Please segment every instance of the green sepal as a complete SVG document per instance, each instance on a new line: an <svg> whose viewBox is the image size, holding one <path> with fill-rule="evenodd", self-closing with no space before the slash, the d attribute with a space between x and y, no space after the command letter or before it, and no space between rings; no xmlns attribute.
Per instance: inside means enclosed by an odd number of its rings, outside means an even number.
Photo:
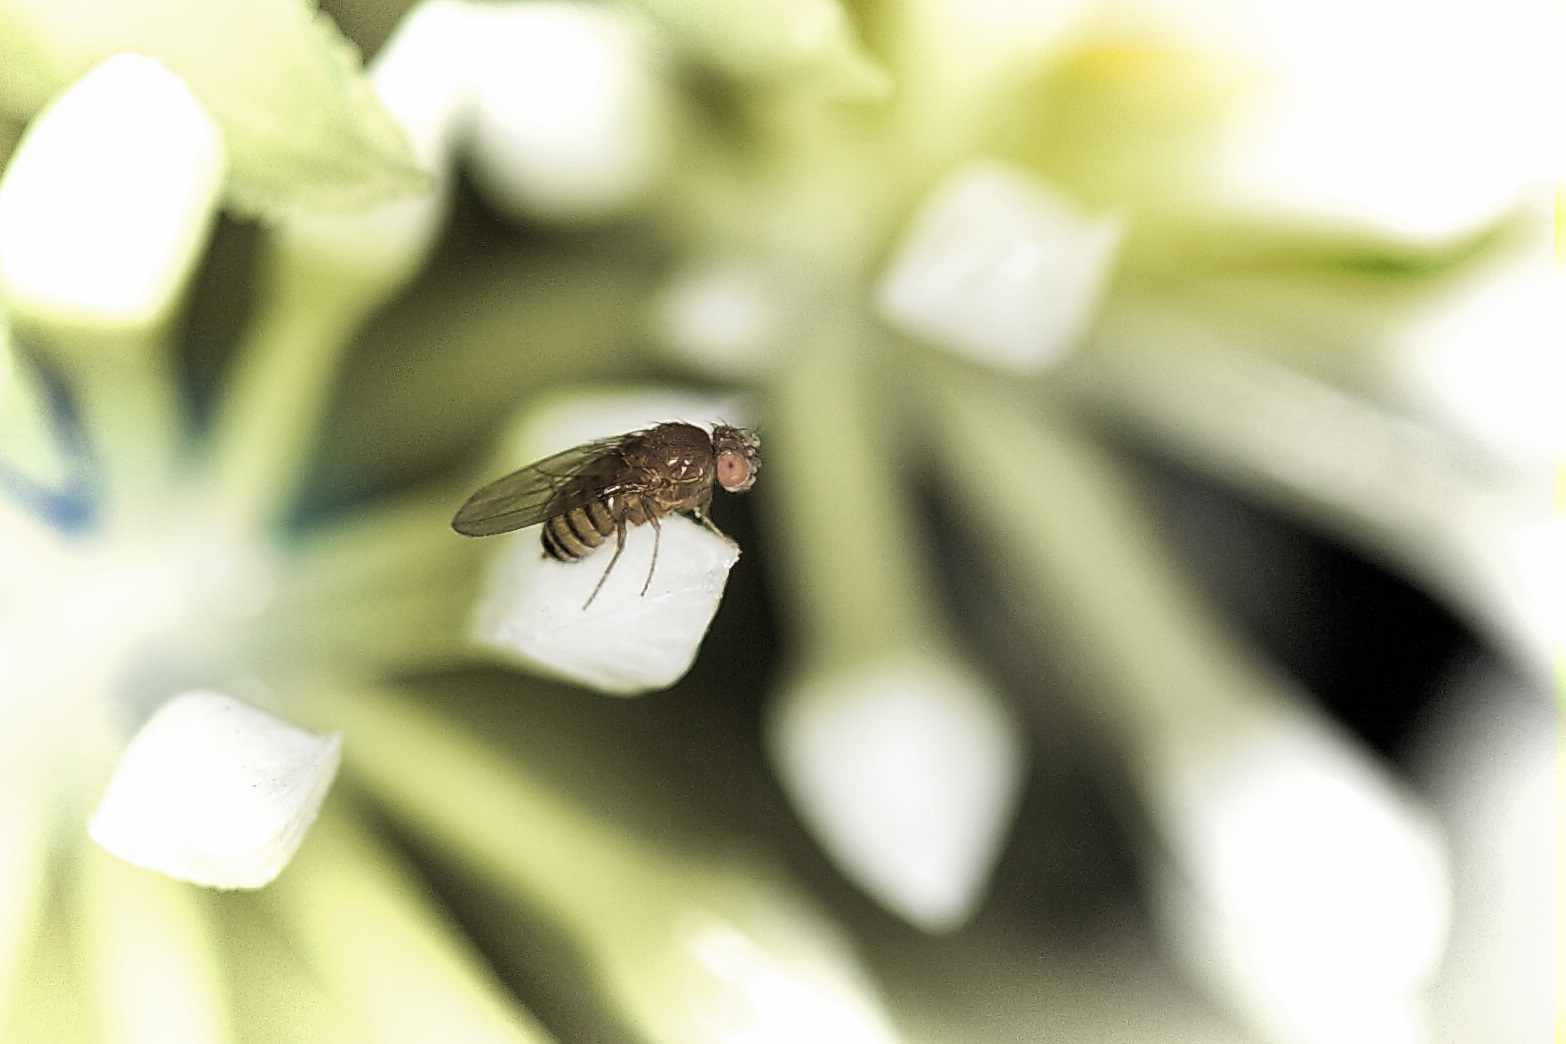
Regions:
<svg viewBox="0 0 1566 1044"><path fill-rule="evenodd" d="M28 117L95 64L117 53L132 52L155 56L182 77L224 128L230 159L229 205L242 213L273 217L297 207L314 209L364 206L417 195L429 185L397 123L380 103L362 69L358 51L309 0L0 0L0 108Z"/></svg>

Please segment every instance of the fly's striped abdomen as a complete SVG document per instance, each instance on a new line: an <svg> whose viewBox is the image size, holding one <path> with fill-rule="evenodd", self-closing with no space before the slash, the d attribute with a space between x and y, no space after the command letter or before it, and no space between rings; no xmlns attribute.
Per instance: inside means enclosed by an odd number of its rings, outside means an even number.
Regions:
<svg viewBox="0 0 1566 1044"><path fill-rule="evenodd" d="M545 524L542 531L542 543L547 554L560 561L567 562L579 560L604 543L605 539L623 522L615 518L614 512L600 500L594 500L585 505L551 517ZM620 513L624 517L627 513L622 506Z"/></svg>

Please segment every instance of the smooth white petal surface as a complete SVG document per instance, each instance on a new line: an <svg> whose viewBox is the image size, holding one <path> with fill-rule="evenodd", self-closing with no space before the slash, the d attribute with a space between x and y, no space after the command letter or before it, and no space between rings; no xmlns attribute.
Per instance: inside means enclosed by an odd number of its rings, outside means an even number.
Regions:
<svg viewBox="0 0 1566 1044"><path fill-rule="evenodd" d="M1543 243L1515 263L1459 285L1453 293L1437 296L1431 307L1393 335L1387 364L1393 393L1512 463L1547 471L1566 451L1566 411L1561 408L1562 389L1566 389L1566 272L1553 262L1551 244Z"/></svg>
<svg viewBox="0 0 1566 1044"><path fill-rule="evenodd" d="M476 22L468 73L475 105L470 146L473 178L491 203L524 218L581 219L614 213L640 200L664 172L671 143L671 101L649 33L621 10L601 5L539 2L529 3L470 5Z"/></svg>
<svg viewBox="0 0 1566 1044"><path fill-rule="evenodd" d="M911 335L1004 371L1033 372L1051 365L1075 345L1088 326L1110 276L1123 228L1115 218L1086 213L1036 175L997 162L977 161L960 168L937 187L915 217L878 291L881 313L889 323Z"/></svg>
<svg viewBox="0 0 1566 1044"><path fill-rule="evenodd" d="M666 347L684 362L723 380L752 380L767 370L780 354L789 331L786 292L762 265L733 258L713 258L690 265L676 274L653 301L650 319L653 330Z"/></svg>
<svg viewBox="0 0 1566 1044"><path fill-rule="evenodd" d="M926 930L943 931L959 925L975 909L1009 827L1023 777L1024 747L1015 722L996 696L967 675L935 660L911 659L905 662L877 664L850 674L822 678L785 691L775 707L769 739L774 767L800 814L843 871L886 906Z"/></svg>
<svg viewBox="0 0 1566 1044"><path fill-rule="evenodd" d="M158 320L173 306L202 250L224 183L226 153L221 130L180 78L154 59L125 53L99 64L34 119L0 182L0 291L12 311L48 320L138 327Z"/></svg>
<svg viewBox="0 0 1566 1044"><path fill-rule="evenodd" d="M1474 234L1505 214L1547 172L1550 135L1538 131L1551 123L1556 38L1549 5L1526 0L1500 0L1485 4L1430 4L1414 0L1137 0L1117 10L1132 38L1169 34L1216 67L1235 61L1262 74L1214 148L1205 180L1217 205L1265 220L1298 221L1415 244L1438 244Z"/></svg>
<svg viewBox="0 0 1566 1044"><path fill-rule="evenodd" d="M446 166L470 116L471 90L468 78L472 62L472 48L484 25L470 5L459 0L427 0L412 7L376 57L368 72L379 100L401 126L422 165L433 171Z"/></svg>
<svg viewBox="0 0 1566 1044"><path fill-rule="evenodd" d="M689 520L675 515L662 521L656 565L652 561L655 535L650 525L628 527L624 553L589 606L587 602L613 554L613 538L584 560L565 564L545 556L536 526L497 539L507 544L490 566L485 593L476 607L469 634L477 644L524 664L610 694L633 695L670 686L689 669L720 601L728 573L740 556L737 548Z"/></svg>
<svg viewBox="0 0 1566 1044"><path fill-rule="evenodd" d="M1187 905L1204 923L1199 932L1222 942L1223 960L1255 964L1255 974L1268 981L1346 998L1408 994L1426 983L1442 956L1450 914L1450 888L1444 844L1433 819L1363 755L1317 722L1291 713L1278 715L1212 742L1168 743L1151 764L1147 792L1154 821L1192 895Z"/></svg>
<svg viewBox="0 0 1566 1044"><path fill-rule="evenodd" d="M1178 871L1165 867L1155 881L1152 897L1163 938L1196 976L1262 1032L1262 1039L1273 1044L1429 1044L1431 1037L1427 1002L1418 989L1344 979L1329 962L1303 965L1286 946L1258 947L1257 940L1186 886Z"/></svg>
<svg viewBox="0 0 1566 1044"><path fill-rule="evenodd" d="M319 809L337 769L340 755L340 735L314 736L256 708L217 692L190 692L172 698L149 719L124 751L89 826L89 835L105 849L127 861L178 879L219 888L252 888L264 886L279 873L302 842Z"/></svg>

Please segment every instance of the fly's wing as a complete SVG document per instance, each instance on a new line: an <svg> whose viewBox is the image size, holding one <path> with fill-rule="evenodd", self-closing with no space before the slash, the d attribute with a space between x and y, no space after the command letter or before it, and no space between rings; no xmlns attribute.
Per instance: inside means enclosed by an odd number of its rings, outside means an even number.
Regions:
<svg viewBox="0 0 1566 1044"><path fill-rule="evenodd" d="M616 488L622 467L619 451L635 434L583 444L541 460L484 486L469 497L453 518L452 528L462 535L473 536L497 535L530 526L589 502Z"/></svg>

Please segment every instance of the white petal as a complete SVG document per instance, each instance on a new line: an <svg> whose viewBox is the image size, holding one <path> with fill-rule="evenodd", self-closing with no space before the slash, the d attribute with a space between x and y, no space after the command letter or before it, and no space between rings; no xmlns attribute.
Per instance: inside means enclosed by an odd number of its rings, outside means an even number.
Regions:
<svg viewBox="0 0 1566 1044"><path fill-rule="evenodd" d="M1261 1031L1262 1039L1277 1044L1431 1044L1428 1004L1419 990L1344 978L1329 964L1302 965L1285 943L1269 948L1258 948L1255 940L1186 886L1178 872L1165 867L1156 877L1152 895L1160 929L1187 969Z"/></svg>
<svg viewBox="0 0 1566 1044"><path fill-rule="evenodd" d="M728 572L740 556L737 548L688 519L675 515L661 521L655 569L652 559L655 534L650 525L628 527L624 552L590 605L586 604L613 556L613 538L581 562L561 563L544 555L536 526L498 539L506 545L490 564L485 591L475 610L469 633L474 642L515 661L608 693L628 696L670 686L688 670L721 599Z"/></svg>
<svg viewBox="0 0 1566 1044"><path fill-rule="evenodd" d="M34 119L0 183L0 291L13 311L52 321L136 327L157 321L172 308L203 248L225 179L226 153L221 130L181 80L153 58L127 54L110 58L85 75Z"/></svg>
<svg viewBox="0 0 1566 1044"><path fill-rule="evenodd" d="M1515 207L1523 192L1544 179L1552 136L1538 130L1556 124L1550 71L1555 63L1550 7L1527 0L1433 5L1416 0L1281 0L1263 4L1213 0L1140 0L1133 6L1170 25L1215 67L1237 60L1264 73L1212 153L1215 167L1207 178L1214 198L1261 221L1300 220L1422 244L1440 244L1473 234Z"/></svg>
<svg viewBox="0 0 1566 1044"><path fill-rule="evenodd" d="M1281 714L1215 743L1167 744L1151 767L1149 801L1154 821L1199 904L1210 909L1211 930L1279 977L1324 984L1346 995L1391 994L1419 989L1434 971L1443 951L1450 912L1450 891L1444 845L1432 818L1360 753L1311 718Z"/></svg>
<svg viewBox="0 0 1566 1044"><path fill-rule="evenodd" d="M537 3L474 6L484 23L470 53L469 74L475 105L470 154L475 181L492 204L526 218L592 218L620 210L641 200L665 170L671 142L671 100L647 33L625 14L597 4Z"/></svg>
<svg viewBox="0 0 1566 1044"><path fill-rule="evenodd" d="M1435 295L1430 308L1393 334L1388 369L1393 393L1518 466L1548 471L1566 451L1566 412L1560 402L1566 374L1566 270L1555 266L1552 255L1553 243L1545 242L1513 263L1458 285L1452 293Z"/></svg>
<svg viewBox="0 0 1566 1044"><path fill-rule="evenodd" d="M713 258L681 270L655 298L650 319L656 335L678 358L721 379L748 380L763 374L779 355L788 333L784 290L763 266L731 258Z"/></svg>
<svg viewBox="0 0 1566 1044"><path fill-rule="evenodd" d="M997 698L966 675L937 662L916 660L872 666L854 673L826 678L783 692L774 711L769 743L777 772L802 817L844 872L890 909L928 931L955 928L974 911L1009 827L1023 776L1023 744L1013 720Z"/></svg>
<svg viewBox="0 0 1566 1044"><path fill-rule="evenodd" d="M453 151L470 115L471 91L468 80L475 40L483 30L483 20L473 13L472 6L459 0L426 0L412 8L377 55L368 72L377 95L407 135L417 157L427 169L438 171L450 165Z"/></svg>
<svg viewBox="0 0 1566 1044"><path fill-rule="evenodd" d="M1049 366L1074 346L1085 330L1108 281L1123 229L1116 219L1085 213L1037 176L996 162L976 162L965 165L936 188L915 218L880 287L879 304L884 319L905 332L1005 371L1030 372Z"/></svg>
<svg viewBox="0 0 1566 1044"><path fill-rule="evenodd" d="M219 888L256 888L274 879L301 843L323 801L339 763L340 735L316 736L226 695L191 691L169 700L148 720L123 753L88 829L93 839L119 858L178 879Z"/></svg>
<svg viewBox="0 0 1566 1044"><path fill-rule="evenodd" d="M1557 979L1566 938L1560 931L1566 911L1556 900L1558 874L1557 839L1566 835L1566 776L1556 767L1563 734L1552 689L1525 683L1490 660L1465 665L1445 685L1411 752L1411 763L1453 835L1456 905L1451 946L1434 997L1444 1039L1469 1044L1505 1044L1556 1039Z"/></svg>

